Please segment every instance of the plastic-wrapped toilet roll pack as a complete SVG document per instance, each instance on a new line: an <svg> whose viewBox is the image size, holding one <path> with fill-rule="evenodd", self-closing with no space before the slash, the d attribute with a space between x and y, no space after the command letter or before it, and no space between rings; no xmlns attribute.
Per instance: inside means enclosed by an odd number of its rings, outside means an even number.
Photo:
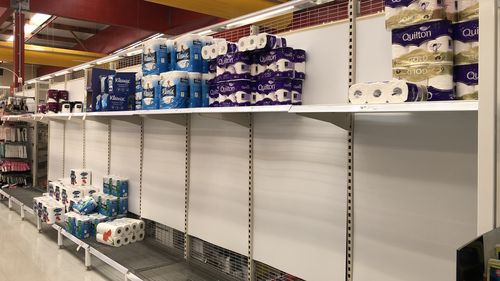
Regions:
<svg viewBox="0 0 500 281"><path fill-rule="evenodd" d="M80 169L72 169L70 170L70 174L71 184L73 185L84 186L88 186L92 184L92 173L90 170Z"/></svg>
<svg viewBox="0 0 500 281"><path fill-rule="evenodd" d="M42 222L49 224L53 224L58 223L63 221L63 217L65 213L65 206L51 197L35 197L33 200L33 209L36 215L40 218Z"/></svg>
<svg viewBox="0 0 500 281"><path fill-rule="evenodd" d="M295 74L294 61L294 49L287 47L285 48L273 49L273 50L261 52L256 56L257 63L257 67L256 72L257 79L282 78L294 78ZM304 59L304 67L299 70L299 74L301 71L305 71L305 53L303 57ZM300 59L297 57L298 61ZM305 77L305 73L303 76Z"/></svg>
<svg viewBox="0 0 500 281"><path fill-rule="evenodd" d="M155 109L159 109L159 97L161 92L160 79L160 75L151 75L147 76L144 76L142 80L142 86L143 90L142 95L142 109L146 110Z"/></svg>
<svg viewBox="0 0 500 281"><path fill-rule="evenodd" d="M473 19L477 19L479 16L479 0L458 0L457 3L457 13L458 21L465 21Z"/></svg>
<svg viewBox="0 0 500 281"><path fill-rule="evenodd" d="M217 89L218 96L218 100L219 106L223 107L238 106L248 106L251 104L252 84L252 80L246 80L242 79L240 80L223 81L217 84L218 90Z"/></svg>
<svg viewBox="0 0 500 281"><path fill-rule="evenodd" d="M189 77L187 72L181 71L172 71L160 74L160 85L161 89L160 91L161 95L160 97L159 108L164 109L178 108L182 108L186 107L186 103L189 97Z"/></svg>
<svg viewBox="0 0 500 281"><path fill-rule="evenodd" d="M268 50L280 48L283 48L287 46L286 39L270 34L266 33L262 33L257 35L252 35L240 38L238 42L238 51L241 52L251 51L258 50Z"/></svg>
<svg viewBox="0 0 500 281"><path fill-rule="evenodd" d="M364 83L358 83L351 86L349 90L349 99L352 104L379 103L395 103L414 102L425 101L427 97L427 90L425 86L418 85L401 80L394 80L382 82Z"/></svg>
<svg viewBox="0 0 500 281"><path fill-rule="evenodd" d="M392 47L393 67L407 66L416 64L437 63L453 63L453 54L452 25L447 21L435 21L416 25L393 30L392 33Z"/></svg>
<svg viewBox="0 0 500 281"><path fill-rule="evenodd" d="M428 0L424 1L416 0L384 0L385 7L386 29L392 29L407 26L430 21L444 19L446 16L442 0Z"/></svg>
<svg viewBox="0 0 500 281"><path fill-rule="evenodd" d="M171 44L167 39L163 38L156 38L148 41L144 43L143 49L142 62L142 71L144 76L151 75L158 75L162 72L168 71L171 63L168 60L169 47Z"/></svg>
<svg viewBox="0 0 500 281"><path fill-rule="evenodd" d="M192 34L188 34L176 39L176 70L182 71L197 72L202 72L202 49L203 45L201 36Z"/></svg>
<svg viewBox="0 0 500 281"><path fill-rule="evenodd" d="M455 90L457 95L458 99L469 100L477 100L479 91L479 70L478 64L472 64L468 65L459 65L455 66L454 71Z"/></svg>
<svg viewBox="0 0 500 281"><path fill-rule="evenodd" d="M479 51L479 20L472 20L470 21L462 22L454 24L453 29L453 35L455 50L455 64L457 65L474 64L478 63Z"/></svg>
<svg viewBox="0 0 500 281"><path fill-rule="evenodd" d="M292 80L290 79L269 78L260 80L256 84L256 93L254 94L253 103L256 105L267 105L292 104Z"/></svg>
<svg viewBox="0 0 500 281"><path fill-rule="evenodd" d="M118 247L139 241L143 241L145 234L145 223L141 220L126 218L118 219L113 221L100 223L97 225L96 232L96 240L100 243L105 244L111 246Z"/></svg>
<svg viewBox="0 0 500 281"><path fill-rule="evenodd" d="M427 100L432 101L451 100L455 99L453 80L453 65L431 65L416 65L407 67L395 68L393 70L393 78L404 80L420 85L427 86L428 90L428 95Z"/></svg>
<svg viewBox="0 0 500 281"><path fill-rule="evenodd" d="M237 52L224 55L217 56L217 68L216 72L219 80L229 80L242 79L250 77L250 67L252 63L251 56L247 53Z"/></svg>

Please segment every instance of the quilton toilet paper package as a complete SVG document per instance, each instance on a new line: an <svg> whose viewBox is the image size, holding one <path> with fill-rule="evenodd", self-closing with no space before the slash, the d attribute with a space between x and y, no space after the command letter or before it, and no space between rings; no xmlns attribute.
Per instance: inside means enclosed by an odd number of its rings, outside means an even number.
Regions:
<svg viewBox="0 0 500 281"><path fill-rule="evenodd" d="M169 60L170 57L168 52L168 48L167 39L161 38L156 38L148 41L144 43L143 49L142 60L142 71L144 76L151 75L158 75L163 72L170 70L171 63Z"/></svg>
<svg viewBox="0 0 500 281"><path fill-rule="evenodd" d="M272 49L274 50L260 52L257 60L258 64L257 68L257 76L258 80L268 79L273 78L294 78L295 73L294 62L294 53L292 48L286 47L287 48Z"/></svg>
<svg viewBox="0 0 500 281"><path fill-rule="evenodd" d="M240 52L235 53L229 53L225 55L221 55L217 57L217 71L218 81L230 80L245 79L250 78L250 67L252 63L252 58L249 52L244 53Z"/></svg>
<svg viewBox="0 0 500 281"><path fill-rule="evenodd" d="M209 93L208 91L209 103L209 107L219 107L219 100L218 83L215 83L214 78L211 83L210 82L208 86Z"/></svg>
<svg viewBox="0 0 500 281"><path fill-rule="evenodd" d="M303 80L299 79L293 79L291 83L292 88L291 89L291 96L292 104L295 105L301 105L302 103L302 94L303 84Z"/></svg>
<svg viewBox="0 0 500 281"><path fill-rule="evenodd" d="M446 15L442 1L442 0L386 0L384 1L385 7L386 28L391 29L403 27L436 20L445 19Z"/></svg>
<svg viewBox="0 0 500 281"><path fill-rule="evenodd" d="M295 70L294 77L296 79L300 79L304 80L305 79L306 71L306 51L301 49L294 49L293 52L293 58L294 72Z"/></svg>
<svg viewBox="0 0 500 281"><path fill-rule="evenodd" d="M472 21L461 22L453 25L453 32L455 60L455 64L457 65L474 64L478 63L479 53L479 20L470 20Z"/></svg>
<svg viewBox="0 0 500 281"><path fill-rule="evenodd" d="M185 108L189 98L189 77L187 72L183 71L169 71L171 72L162 73L160 76L160 95L159 108L164 109Z"/></svg>
<svg viewBox="0 0 500 281"><path fill-rule="evenodd" d="M292 83L291 79L269 78L271 79L262 79L257 82L257 95L255 101L255 105L272 105L287 104L291 104L291 99Z"/></svg>
<svg viewBox="0 0 500 281"><path fill-rule="evenodd" d="M456 94L458 99L467 100L477 100L479 91L479 64L471 64L469 65L458 65L454 67L454 77Z"/></svg>
<svg viewBox="0 0 500 281"><path fill-rule="evenodd" d="M457 3L457 13L458 21L465 21L479 18L479 0L458 0Z"/></svg>
<svg viewBox="0 0 500 281"><path fill-rule="evenodd" d="M452 25L447 21L435 21L393 30L392 33L392 47L393 67L409 66L409 65L433 63L453 63L453 54Z"/></svg>
<svg viewBox="0 0 500 281"><path fill-rule="evenodd" d="M220 82L217 84L218 90L217 90L219 97L219 106L223 107L238 106L248 106L251 104L252 82L251 80L242 80L236 80Z"/></svg>
<svg viewBox="0 0 500 281"><path fill-rule="evenodd" d="M393 78L404 80L420 85L427 86L428 94L427 100L430 101L451 100L455 99L455 95L453 81L453 65L436 65L438 64L430 65L415 65L407 67L393 68Z"/></svg>

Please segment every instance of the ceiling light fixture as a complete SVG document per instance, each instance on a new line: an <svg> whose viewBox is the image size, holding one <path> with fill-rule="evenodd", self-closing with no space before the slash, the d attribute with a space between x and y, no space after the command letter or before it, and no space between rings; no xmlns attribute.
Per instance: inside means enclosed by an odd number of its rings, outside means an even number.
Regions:
<svg viewBox="0 0 500 281"><path fill-rule="evenodd" d="M93 65L91 64L85 64L74 68L73 71L77 71L89 68Z"/></svg>
<svg viewBox="0 0 500 281"><path fill-rule="evenodd" d="M210 29L203 31L198 33L197 35L202 36L207 35L212 33L214 32Z"/></svg>
<svg viewBox="0 0 500 281"><path fill-rule="evenodd" d="M111 62L119 59L121 57L118 55L113 55L115 56L108 57L101 60L99 60L95 63L98 65L99 65Z"/></svg>

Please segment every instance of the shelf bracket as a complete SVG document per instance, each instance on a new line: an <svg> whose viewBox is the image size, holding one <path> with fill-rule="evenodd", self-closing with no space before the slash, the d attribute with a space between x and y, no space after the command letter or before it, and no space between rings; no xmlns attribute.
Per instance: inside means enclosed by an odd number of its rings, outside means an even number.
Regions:
<svg viewBox="0 0 500 281"><path fill-rule="evenodd" d="M330 123L335 125L345 130L350 130L350 126L352 117L352 113L347 113L339 112L335 113L331 112L325 112L323 113L320 112L316 113L295 113L298 115L309 118L313 119Z"/></svg>
<svg viewBox="0 0 500 281"><path fill-rule="evenodd" d="M248 113L209 113L203 114L205 113L200 113L200 117L201 116L217 119L234 123L246 128L249 128L250 120L250 114Z"/></svg>
<svg viewBox="0 0 500 281"><path fill-rule="evenodd" d="M169 122L175 124L176 124L182 127L186 127L186 115L184 114L162 114L160 115L139 115L143 118L146 118L154 120L159 120Z"/></svg>

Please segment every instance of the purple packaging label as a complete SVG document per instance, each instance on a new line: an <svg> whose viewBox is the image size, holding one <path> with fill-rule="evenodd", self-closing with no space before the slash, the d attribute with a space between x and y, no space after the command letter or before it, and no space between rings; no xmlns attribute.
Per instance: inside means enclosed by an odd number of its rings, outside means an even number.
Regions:
<svg viewBox="0 0 500 281"><path fill-rule="evenodd" d="M217 66L221 68L224 68L230 65L233 65L239 62L249 65L252 64L252 59L249 52L237 52L235 53L229 53L225 55L218 56L217 59Z"/></svg>
<svg viewBox="0 0 500 281"><path fill-rule="evenodd" d="M279 48L264 52L261 52L259 56L258 55L257 63L261 65L269 65L276 62L281 59L286 59L292 62L294 57L293 53L293 49L288 47L284 47L286 48Z"/></svg>
<svg viewBox="0 0 500 281"><path fill-rule="evenodd" d="M58 96L59 100L68 101L69 99L69 92L64 90L60 90L59 92L58 90Z"/></svg>
<svg viewBox="0 0 500 281"><path fill-rule="evenodd" d="M282 79L290 79L294 78L296 73L294 70L284 71L273 71L268 69L264 72L258 75L257 76L258 80L275 79L273 78ZM304 78L295 77L299 79L303 79ZM306 74L302 75L305 79L305 75Z"/></svg>
<svg viewBox="0 0 500 281"><path fill-rule="evenodd" d="M47 111L50 112L57 113L59 110L59 104L56 102L48 102L47 105Z"/></svg>
<svg viewBox="0 0 500 281"><path fill-rule="evenodd" d="M252 79L252 75L250 73L234 74L229 73L225 73L221 75L220 75L215 78L215 80L217 83L226 81L237 80L250 80Z"/></svg>
<svg viewBox="0 0 500 281"><path fill-rule="evenodd" d="M441 101L452 100L457 99L455 95L454 90L442 90L432 87L427 87L428 92L427 101Z"/></svg>
<svg viewBox="0 0 500 281"><path fill-rule="evenodd" d="M225 100L223 106L247 106L251 104L252 81L248 80L238 80L234 81L230 81L224 82L218 84L218 91L220 95L230 97Z"/></svg>
<svg viewBox="0 0 500 281"><path fill-rule="evenodd" d="M48 90L47 97L49 99L53 99L57 101L58 101L59 97L58 90Z"/></svg>
<svg viewBox="0 0 500 281"><path fill-rule="evenodd" d="M216 83L210 83L209 88L208 96L209 100L209 107L219 107L219 104L218 99L219 95L218 88Z"/></svg>
<svg viewBox="0 0 500 281"><path fill-rule="evenodd" d="M417 2L417 0L384 0L384 5L388 7L394 8L401 7L407 7L411 4L415 2Z"/></svg>
<svg viewBox="0 0 500 281"><path fill-rule="evenodd" d="M257 102L258 105L277 104L291 104L291 99L292 81L289 79L276 79L272 78L274 79L260 80L257 84L257 93L261 96L261 100Z"/></svg>
<svg viewBox="0 0 500 281"><path fill-rule="evenodd" d="M428 22L422 24L414 25L402 28L392 30L392 44L394 45L398 44L402 46L406 46L413 45L419 46L426 41L433 40L441 36L452 36L452 28L450 22L445 20L440 20L442 21Z"/></svg>
<svg viewBox="0 0 500 281"><path fill-rule="evenodd" d="M306 51L301 49L297 49L293 50L293 62L295 63L299 63L306 62Z"/></svg>
<svg viewBox="0 0 500 281"><path fill-rule="evenodd" d="M291 92L291 96L292 104L295 105L301 105L302 103L302 95L303 85L303 81L298 79L294 79L293 78L291 88L292 86Z"/></svg>
<svg viewBox="0 0 500 281"><path fill-rule="evenodd" d="M479 40L479 20L472 20L470 21L462 22L454 24L453 27L453 39L459 41L466 43L471 42L478 42Z"/></svg>
<svg viewBox="0 0 500 281"><path fill-rule="evenodd" d="M208 72L211 73L216 73L217 63L217 59L214 59L209 61Z"/></svg>
<svg viewBox="0 0 500 281"><path fill-rule="evenodd" d="M458 82L471 86L480 84L479 83L479 71L478 64L473 64L469 65L458 65L454 67L454 82Z"/></svg>

